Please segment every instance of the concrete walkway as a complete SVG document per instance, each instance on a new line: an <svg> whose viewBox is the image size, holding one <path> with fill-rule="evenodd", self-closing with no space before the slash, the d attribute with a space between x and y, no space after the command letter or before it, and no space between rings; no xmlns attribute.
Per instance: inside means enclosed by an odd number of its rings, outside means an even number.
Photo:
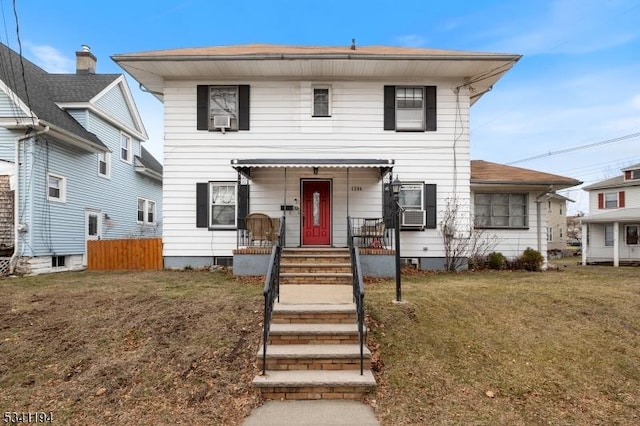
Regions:
<svg viewBox="0 0 640 426"><path fill-rule="evenodd" d="M373 409L366 404L355 401L333 400L320 400L304 401L268 401L263 405L255 409L244 421L243 426L328 426L332 425L353 426L376 426L380 425L374 414Z"/></svg>

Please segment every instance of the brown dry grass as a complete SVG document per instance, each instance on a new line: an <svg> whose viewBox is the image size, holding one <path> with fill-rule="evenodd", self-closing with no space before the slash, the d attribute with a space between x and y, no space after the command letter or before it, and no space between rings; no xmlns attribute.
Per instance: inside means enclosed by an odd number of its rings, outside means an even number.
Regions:
<svg viewBox="0 0 640 426"><path fill-rule="evenodd" d="M373 403L383 425L452 424L529 425L534 424L640 424L640 268L576 267L574 258L556 272L490 272L455 274L417 274L404 276L403 297L408 303L396 306L390 302L395 297L394 282L374 282L367 285L367 311L370 316L371 342L378 347L379 387Z"/></svg>
<svg viewBox="0 0 640 426"><path fill-rule="evenodd" d="M226 273L184 272L165 272L156 273L69 273L0 280L0 411L52 411L56 424L237 424L259 403L258 395L251 387L261 327L261 283L236 281Z"/></svg>
<svg viewBox="0 0 640 426"><path fill-rule="evenodd" d="M371 329L371 345L375 348L380 385L372 402L383 425L446 424L640 424L640 268L583 267L568 265L556 273L490 272L456 274L406 274L403 280L404 305L393 305L394 282L378 280L367 284L366 300ZM0 411L52 411L57 424L238 424L260 401L250 382L256 372L255 356L259 343L262 311L261 280L237 280L224 273L166 271L151 273L73 273L0 280Z"/></svg>

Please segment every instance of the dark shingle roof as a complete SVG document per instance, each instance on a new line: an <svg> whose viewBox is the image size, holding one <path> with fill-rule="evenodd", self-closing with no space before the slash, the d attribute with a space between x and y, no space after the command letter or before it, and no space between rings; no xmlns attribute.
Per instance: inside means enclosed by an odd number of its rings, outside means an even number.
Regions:
<svg viewBox="0 0 640 426"><path fill-rule="evenodd" d="M50 87L50 91L56 102L86 102L90 100L98 94L121 75L117 74L48 74L47 79Z"/></svg>
<svg viewBox="0 0 640 426"><path fill-rule="evenodd" d="M136 157L140 163L144 165L145 167L154 171L160 174L164 173L163 172L163 167L160 162L157 161L153 155L148 152L144 147L141 147L141 155Z"/></svg>
<svg viewBox="0 0 640 426"><path fill-rule="evenodd" d="M114 80L119 75L62 75L50 74L25 58L20 59L20 55L0 42L0 60L2 64L0 68L0 79L21 99L26 103L29 102L31 108L38 118L95 144L106 147L95 134L88 131L82 126L68 113L57 106L55 102L72 101L88 101ZM72 88L74 84L78 86L88 85L87 89L80 87ZM24 64L24 80L21 74ZM102 89L96 91L101 85ZM93 96L87 96L95 92ZM61 98L55 96L60 94Z"/></svg>

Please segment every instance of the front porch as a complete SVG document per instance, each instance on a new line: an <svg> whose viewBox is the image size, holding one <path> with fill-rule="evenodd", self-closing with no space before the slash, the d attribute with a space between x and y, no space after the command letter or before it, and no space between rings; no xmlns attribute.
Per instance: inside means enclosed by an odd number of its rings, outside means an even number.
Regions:
<svg viewBox="0 0 640 426"><path fill-rule="evenodd" d="M640 208L625 208L589 215L582 218L582 265L592 264L611 265L615 267L628 265L637 266L640 262L640 241L639 237L640 231Z"/></svg>
<svg viewBox="0 0 640 426"><path fill-rule="evenodd" d="M394 229L385 227L384 218L348 218L347 220L353 230L353 241L355 246L359 248L363 273L365 277L388 278L395 276L395 270ZM256 229L238 229L237 234L238 247L233 251L233 274L240 276L254 276L266 274L273 245L278 242L278 231L273 229L286 229L286 217L274 218L264 215L261 220L263 221L257 232L261 235L269 235L269 238L259 239L255 238ZM285 245L289 247L298 247L293 245ZM283 239L286 241L286 230ZM274 228L277 223L278 228Z"/></svg>

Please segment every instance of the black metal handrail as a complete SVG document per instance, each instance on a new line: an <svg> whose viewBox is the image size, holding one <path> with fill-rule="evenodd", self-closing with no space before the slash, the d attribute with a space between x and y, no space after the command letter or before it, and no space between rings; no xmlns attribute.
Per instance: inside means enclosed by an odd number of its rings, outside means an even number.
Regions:
<svg viewBox="0 0 640 426"><path fill-rule="evenodd" d="M275 301L279 299L279 283L280 262L283 248L285 244L285 219L284 215L281 219L276 242L272 249L270 260L265 279L264 292L264 310L263 333L262 375L266 374L266 355L273 309Z"/></svg>
<svg viewBox="0 0 640 426"><path fill-rule="evenodd" d="M347 237L350 255L353 285L353 296L356 307L360 357L360 374L363 375L364 369L364 342L365 338L364 329L364 300L365 292L362 274L362 270L360 260L359 249L354 242L354 237L351 218L348 216L347 223Z"/></svg>

